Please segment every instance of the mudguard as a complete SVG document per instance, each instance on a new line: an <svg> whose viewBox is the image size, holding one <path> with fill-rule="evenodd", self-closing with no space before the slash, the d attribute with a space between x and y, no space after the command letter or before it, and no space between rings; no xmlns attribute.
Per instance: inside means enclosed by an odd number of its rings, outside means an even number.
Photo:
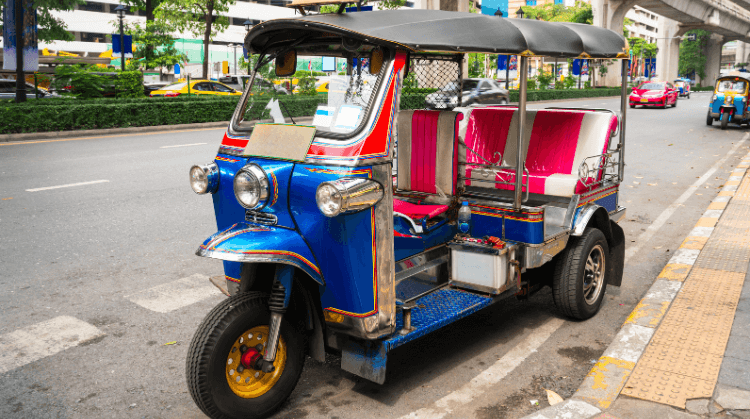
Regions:
<svg viewBox="0 0 750 419"><path fill-rule="evenodd" d="M233 225L226 230L218 232L206 239L196 252L196 255L228 261L241 262L283 263L297 267L304 271L320 285L324 285L324 281L317 263L308 246L297 232L289 229L242 222Z"/></svg>
<svg viewBox="0 0 750 419"><path fill-rule="evenodd" d="M615 222L611 221L610 226L612 235L610 245L609 243L610 261L608 268L608 277L607 284L614 286L621 286L624 268L625 250L625 235L623 229Z"/></svg>

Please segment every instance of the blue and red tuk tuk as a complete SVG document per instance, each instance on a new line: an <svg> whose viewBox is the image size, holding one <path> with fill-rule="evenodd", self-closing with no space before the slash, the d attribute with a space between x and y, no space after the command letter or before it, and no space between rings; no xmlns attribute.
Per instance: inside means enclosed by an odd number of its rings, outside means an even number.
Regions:
<svg viewBox="0 0 750 419"><path fill-rule="evenodd" d="M627 94L628 44L621 34L588 25L556 23L431 10L400 10L312 15L264 22L251 29L244 40L247 50L259 56L253 77L272 62L279 78L295 73L298 56L330 56L346 62L345 73L331 77L328 96L315 95L312 107L304 98L274 99L244 92L213 161L190 168L190 183L196 193L212 195L218 232L201 243L197 255L223 260L224 280L219 285L229 296L205 317L190 345L185 372L191 396L204 413L215 418L265 417L279 407L296 386L306 355L322 362L327 351L340 352L342 369L375 382L385 383L388 352L507 298L525 298L544 287L552 287L555 304L565 316L585 320L599 312L607 286L620 286L624 261L624 231L616 224L626 211L619 203L619 186L623 177ZM603 109L554 108L526 110L526 90L529 58L533 56L572 58L623 59L620 112ZM467 51L520 56L520 101L518 105L462 108L463 62ZM425 97L455 80L456 92L447 93L459 101L451 111L426 110ZM308 105L306 117L298 114Z"/></svg>

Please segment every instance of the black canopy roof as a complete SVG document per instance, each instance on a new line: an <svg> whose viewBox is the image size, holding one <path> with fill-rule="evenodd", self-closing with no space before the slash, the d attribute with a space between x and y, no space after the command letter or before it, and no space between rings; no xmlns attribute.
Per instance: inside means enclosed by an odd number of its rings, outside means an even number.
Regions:
<svg viewBox="0 0 750 419"><path fill-rule="evenodd" d="M290 44L294 40L288 38L291 29L296 31L298 40L301 30L315 30L363 39L375 43L397 44L415 51L460 52L478 52L523 55L532 55L571 58L628 58L628 44L623 36L611 30L584 24L540 21L525 19L510 19L478 14L419 9L413 10L391 10L351 13L310 15L302 17L271 20L257 25L246 35L245 43L249 50L255 53L261 52L270 45L286 35Z"/></svg>

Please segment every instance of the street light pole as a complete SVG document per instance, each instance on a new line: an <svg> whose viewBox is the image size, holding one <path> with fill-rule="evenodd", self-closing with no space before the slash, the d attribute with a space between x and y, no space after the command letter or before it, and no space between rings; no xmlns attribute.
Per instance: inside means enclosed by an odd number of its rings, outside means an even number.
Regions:
<svg viewBox="0 0 750 419"><path fill-rule="evenodd" d="M252 27L252 23L248 18L243 24L246 30L246 34L249 32ZM251 73L251 55L248 50L247 64L248 66L247 72L249 76Z"/></svg>
<svg viewBox="0 0 750 419"><path fill-rule="evenodd" d="M121 56L121 70L125 72L125 63L124 40L124 26L123 21L125 14L126 7L120 4L115 10L117 14L119 21L120 42Z"/></svg>

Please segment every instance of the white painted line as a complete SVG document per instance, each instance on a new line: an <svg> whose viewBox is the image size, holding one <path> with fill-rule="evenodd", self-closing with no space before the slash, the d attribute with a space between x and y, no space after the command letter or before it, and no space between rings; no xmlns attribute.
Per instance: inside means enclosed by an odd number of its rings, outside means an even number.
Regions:
<svg viewBox="0 0 750 419"><path fill-rule="evenodd" d="M712 202L729 202L731 198L730 196L718 196L714 198Z"/></svg>
<svg viewBox="0 0 750 419"><path fill-rule="evenodd" d="M678 281L674 281L659 279L654 282L647 293L642 300L648 302L654 302L658 303L665 302L671 302L681 288L682 283Z"/></svg>
<svg viewBox="0 0 750 419"><path fill-rule="evenodd" d="M618 333L611 344L601 356L605 356L630 362L637 362L648 344L655 331L655 329L633 324L626 324Z"/></svg>
<svg viewBox="0 0 750 419"><path fill-rule="evenodd" d="M730 176L728 179L728 181L740 181L742 180L742 176Z"/></svg>
<svg viewBox="0 0 750 419"><path fill-rule="evenodd" d="M523 419L587 419L601 412L598 408L587 403L579 400L568 399L553 406L548 407L532 415L527 416Z"/></svg>
<svg viewBox="0 0 750 419"><path fill-rule="evenodd" d="M4 373L27 364L57 353L76 346L82 343L104 335L104 333L92 325L70 316L60 316L49 320L34 324L22 329L0 336L0 373Z"/></svg>
<svg viewBox="0 0 750 419"><path fill-rule="evenodd" d="M110 180L97 180L95 181L83 182L71 184L59 185L57 186L45 187L25 190L28 192L34 192L48 190L63 188L88 185L103 183L108 183Z"/></svg>
<svg viewBox="0 0 750 419"><path fill-rule="evenodd" d="M694 265L695 261L700 254L701 250L697 249L679 248L672 257L667 264L679 264Z"/></svg>
<svg viewBox="0 0 750 419"><path fill-rule="evenodd" d="M423 408L402 417L401 419L413 418L426 419L437 419L442 418L472 401L483 394L487 389L491 388L524 362L527 357L533 353L560 327L566 322L562 319L552 318L542 325L533 329L522 341L491 366L475 377L471 381L455 391L436 401L433 407Z"/></svg>
<svg viewBox="0 0 750 419"><path fill-rule="evenodd" d="M702 216L702 218L720 218L723 213L723 210L706 210Z"/></svg>
<svg viewBox="0 0 750 419"><path fill-rule="evenodd" d="M174 145L169 146L165 146L159 147L162 149L168 148L183 147L196 146L201 145L205 145L208 143L196 143L192 144Z"/></svg>
<svg viewBox="0 0 750 419"><path fill-rule="evenodd" d="M215 286L210 283L207 276L199 274L194 275L150 288L132 295L125 296L125 298L149 310L161 313L167 313L198 302L222 293Z"/></svg>
<svg viewBox="0 0 750 419"><path fill-rule="evenodd" d="M714 229L714 227L694 227L690 232L687 237L710 237Z"/></svg>
<svg viewBox="0 0 750 419"><path fill-rule="evenodd" d="M725 185L722 189L722 191L737 191L738 189L738 185Z"/></svg>
<svg viewBox="0 0 750 419"><path fill-rule="evenodd" d="M626 249L625 256L625 262L640 250L642 245L647 244L653 236L685 201L692 196L697 189L710 178L710 177L730 156L736 152L738 148L750 138L750 133L748 133L738 142L731 149L723 158L719 160L705 173L698 179L679 197L657 217L657 219L642 233L638 236L636 245Z"/></svg>

